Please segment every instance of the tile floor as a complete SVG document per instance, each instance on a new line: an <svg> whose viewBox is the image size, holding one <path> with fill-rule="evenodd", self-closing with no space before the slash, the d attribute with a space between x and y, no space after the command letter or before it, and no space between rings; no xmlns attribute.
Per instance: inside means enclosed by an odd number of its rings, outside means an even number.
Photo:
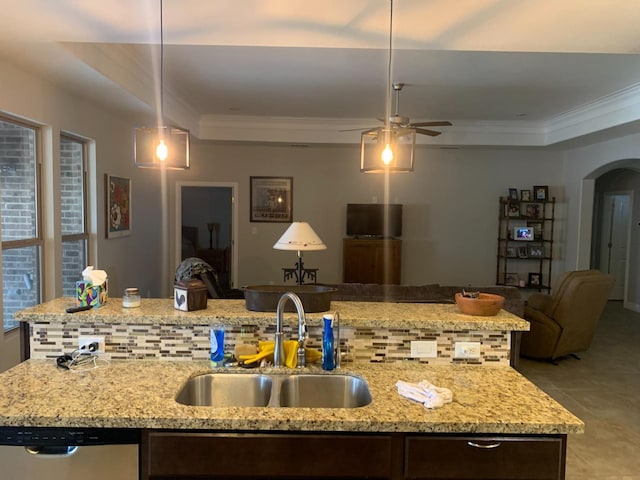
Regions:
<svg viewBox="0 0 640 480"><path fill-rule="evenodd" d="M568 357L556 365L522 358L518 367L519 371L573 413L585 422L585 433L580 435L570 435L568 439L566 480L640 480L640 314L622 308L621 302L609 302L595 335L591 348L580 355L581 361Z"/></svg>

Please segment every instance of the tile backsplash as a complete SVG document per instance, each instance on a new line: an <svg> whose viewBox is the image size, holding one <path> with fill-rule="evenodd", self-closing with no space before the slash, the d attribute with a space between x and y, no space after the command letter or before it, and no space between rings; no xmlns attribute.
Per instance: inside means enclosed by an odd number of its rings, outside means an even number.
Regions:
<svg viewBox="0 0 640 480"><path fill-rule="evenodd" d="M340 329L340 342L343 361L372 362L392 362L410 360L423 363L437 364L462 363L484 365L509 365L511 338L510 331L446 331L427 329L351 328L345 327ZM54 358L63 353L69 353L76 349L80 336L105 336L105 356L110 359L191 360L206 360L209 354L209 331L212 325L122 324L88 324L36 322L30 324L30 340L31 358L39 359ZM274 326L262 327L253 325L227 327L225 338L225 350L230 351L239 343L257 344L258 340L272 340L274 336ZM411 340L435 340L437 344L437 358L411 359ZM455 359L455 342L480 342L481 350L479 359ZM309 327L308 347L321 349L322 327ZM297 327L284 326L285 339L297 338Z"/></svg>

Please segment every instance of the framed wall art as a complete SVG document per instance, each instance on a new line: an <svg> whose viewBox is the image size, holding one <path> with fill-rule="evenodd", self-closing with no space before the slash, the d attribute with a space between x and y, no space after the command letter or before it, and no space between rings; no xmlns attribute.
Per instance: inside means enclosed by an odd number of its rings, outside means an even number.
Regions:
<svg viewBox="0 0 640 480"><path fill-rule="evenodd" d="M292 209L292 192L293 177L264 177L252 176L250 179L250 222L268 222L291 223L293 220Z"/></svg>
<svg viewBox="0 0 640 480"><path fill-rule="evenodd" d="M131 206L131 180L127 178L113 176L105 173L105 184L106 226L106 238L111 239L130 235L132 223Z"/></svg>

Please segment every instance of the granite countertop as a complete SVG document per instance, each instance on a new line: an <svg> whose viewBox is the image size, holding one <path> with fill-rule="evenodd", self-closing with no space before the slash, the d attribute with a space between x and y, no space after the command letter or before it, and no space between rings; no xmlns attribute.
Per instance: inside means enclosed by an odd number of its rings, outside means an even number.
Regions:
<svg viewBox="0 0 640 480"><path fill-rule="evenodd" d="M275 312L254 312L246 309L244 300L208 300L208 305L206 309L189 312L179 311L173 308L173 299L142 299L140 308L123 308L121 298L110 298L104 306L86 311L69 314L65 312L66 308L75 304L74 298L58 298L16 313L14 317L16 321L61 323L150 324L204 325L218 323L230 325L240 325L249 324L263 326L275 325ZM529 331L529 323L521 318L502 309L496 316L483 317L460 314L455 304L331 301L331 311L339 311L341 326L357 328L375 328L383 326L387 328L429 328L443 330L460 330ZM293 313L286 313L284 322L297 325L297 316ZM309 313L306 318L319 321L323 313Z"/></svg>
<svg viewBox="0 0 640 480"><path fill-rule="evenodd" d="M183 383L191 376L212 371L209 362L195 361L115 361L101 368L80 372L58 369L52 361L29 360L0 375L0 426L117 427L163 429L213 429L225 431L264 430L383 432L550 434L582 433L585 426L580 420L510 367L483 367L462 365L430 366L409 362L394 364L350 364L338 372L361 376L368 382L373 398L371 405L353 409L265 408L223 408L183 406L173 399ZM453 391L454 401L439 409L430 410L397 394L395 384L397 380L416 382L426 379L435 385L449 388ZM315 367L309 367L301 373L322 372ZM253 373L257 370L230 369L244 373ZM302 372L283 369L287 373Z"/></svg>

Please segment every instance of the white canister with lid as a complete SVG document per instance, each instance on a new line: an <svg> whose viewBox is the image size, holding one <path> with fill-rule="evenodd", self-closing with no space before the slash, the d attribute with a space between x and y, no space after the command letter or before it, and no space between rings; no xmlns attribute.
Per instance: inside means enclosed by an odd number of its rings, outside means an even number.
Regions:
<svg viewBox="0 0 640 480"><path fill-rule="evenodd" d="M123 295L122 303L123 307L127 308L131 308L140 307L141 301L140 293L138 288L126 288Z"/></svg>

